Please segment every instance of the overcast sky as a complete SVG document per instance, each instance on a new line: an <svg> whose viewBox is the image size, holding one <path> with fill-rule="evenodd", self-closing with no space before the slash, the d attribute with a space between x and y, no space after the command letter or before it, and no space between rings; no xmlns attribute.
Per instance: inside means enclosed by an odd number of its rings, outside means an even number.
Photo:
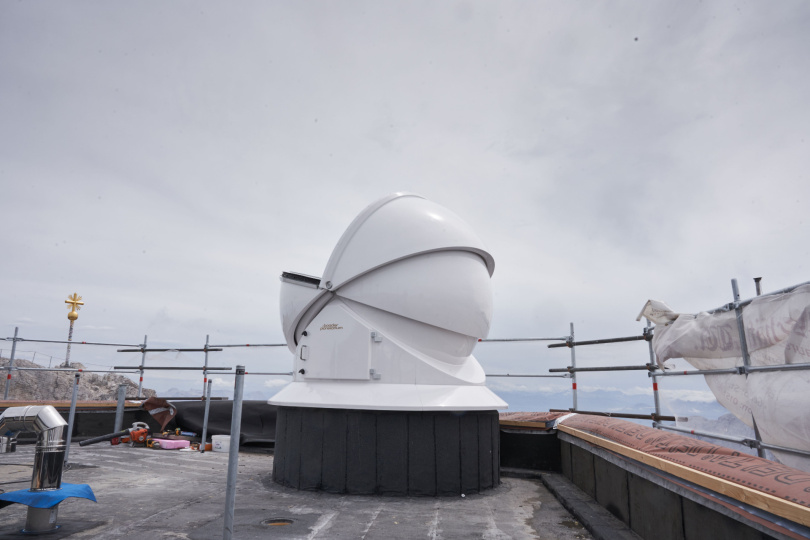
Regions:
<svg viewBox="0 0 810 540"><path fill-rule="evenodd" d="M394 191L413 191L451 209L473 226L495 258L495 313L490 337L565 336L571 321L582 339L639 333L635 318L648 297L667 301L676 311L697 312L731 301L730 278L739 278L744 298L754 295L752 277L761 276L766 291L810 280L808 204L810 197L810 5L804 2L252 2L42 2L0 2L0 175L2 202L0 331L39 339L66 339L66 296L77 291L87 302L76 324L75 339L136 344L148 333L150 345L194 347L210 343L282 342L278 310L279 275L284 269L320 276L341 232L369 202ZM477 354L487 369L535 370L546 349L482 344ZM287 349L220 355L211 365L243 362L273 370L290 369ZM76 346L72 360L107 365L138 363L135 356ZM29 343L19 349L64 356L64 349Z"/></svg>

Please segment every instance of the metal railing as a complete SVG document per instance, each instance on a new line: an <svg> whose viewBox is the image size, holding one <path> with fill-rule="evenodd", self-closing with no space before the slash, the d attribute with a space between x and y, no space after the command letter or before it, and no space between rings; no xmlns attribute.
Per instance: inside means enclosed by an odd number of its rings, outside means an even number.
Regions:
<svg viewBox="0 0 810 540"><path fill-rule="evenodd" d="M753 374L766 372L803 370L810 369L810 363L751 366L744 329L743 308L757 298L741 300L736 279L731 279L734 301L709 312L714 313L734 310L740 339L743 365L732 368L696 370L663 371L657 364L652 345L654 330L648 320L640 335L581 341L575 339L574 324L570 323L570 334L562 337L494 338L477 340L484 343L556 341L563 342L547 345L549 349L565 347L570 348L570 365L562 368L549 368L549 374L525 373L498 373L486 374L488 378L571 378L572 406L568 409L550 409L551 411L568 412L623 418L651 420L654 428L686 433L744 445L757 450L759 456L763 458L765 449L783 451L810 456L808 451L778 446L762 442L755 424L755 438L738 437L687 429L660 423L665 421L674 422L681 418L661 414L661 409L658 384L659 378L696 375ZM646 371L652 382L652 390L654 411L647 415L627 412L585 411L578 408L578 397L577 374L587 372L617 372L622 371ZM140 366L114 366L111 372L123 374L139 374L138 396L142 394L144 372L148 370L174 370L203 371L203 391L200 399L206 401L206 412L210 401L211 381L208 377L209 372L216 371L225 375L234 368L228 367L214 367L208 365L208 353L236 347L285 347L286 343L256 344L232 344L210 345L208 335L203 348L147 348L147 335L142 345L122 345L129 348L117 350L124 353L141 352ZM649 362L637 365L621 365L597 367L577 367L576 347L630 342L647 341ZM78 382L81 373L109 373L110 371L69 368L35 368L13 367L16 342L68 343L64 341L24 339L19 336L16 327L14 337L5 339L13 341L9 366L0 366L0 370L8 371L4 398L7 399L12 371L59 371L76 372L71 405L71 430ZM146 352L204 352L204 364L200 367L186 366L145 366ZM271 376L292 376L293 372L252 372L244 371L242 375ZM806 282L763 295L770 296L784 294L810 282ZM87 342L72 342L78 345L123 346L120 344Z"/></svg>
<svg viewBox="0 0 810 540"><path fill-rule="evenodd" d="M651 420L654 428L685 433L740 444L756 450L759 457L765 457L765 449L782 451L810 457L810 451L764 443L761 439L758 429L754 420L754 438L738 437L662 424L663 421L689 420L684 417L662 415L660 401L658 379L662 377L670 377L700 375L745 375L770 372L810 370L810 363L751 366L744 325L743 311L745 307L761 296L776 296L791 292L802 286L810 284L810 281L787 287L764 295L760 295L760 278L755 278L757 297L741 301L737 280L731 279L733 302L711 310L707 313L735 311L736 324L740 340L743 365L731 368L713 369L701 369L670 371L662 370L657 364L652 344L654 332L649 319L640 336L621 337L581 341L575 341L574 325L570 322L570 335L563 338L528 338L498 339L478 340L495 342L510 341L564 341L564 343L552 344L546 347L551 348L569 347L571 351L571 364L563 368L549 368L549 373L564 373L572 379L572 407L568 409L549 409L553 412L568 412L622 418ZM615 372L618 371L646 371L652 382L654 406L654 412L649 415L621 412L587 411L578 408L578 391L576 374L584 372ZM648 345L649 362L642 365L609 366L599 367L577 367L575 349L579 346L597 345L629 342L646 341ZM528 377L534 375L518 375Z"/></svg>
<svg viewBox="0 0 810 540"><path fill-rule="evenodd" d="M549 373L563 373L563 375L517 374L487 374L488 378L494 377L549 378L568 378L572 380L571 386L573 406L568 409L549 409L553 412L568 412L633 419L641 419L654 421L676 421L675 417L661 414L658 396L657 384L654 384L655 411L647 415L627 412L586 411L578 409L578 392L577 373L586 372L643 371L654 371L659 369L655 361L651 344L653 333L649 320L640 336L621 337L582 341L575 341L574 323L569 324L570 335L564 337L544 338L479 339L478 342L516 342L559 341L563 342L547 345L549 349L566 347L570 348L571 360L571 365L561 368L548 368ZM643 365L593 367L576 367L576 347L581 346L642 341L649 342L650 362Z"/></svg>
<svg viewBox="0 0 810 540"><path fill-rule="evenodd" d="M772 372L805 370L810 369L810 363L792 364L779 364L763 366L751 366L745 331L743 309L757 298L756 297L741 301L737 280L732 278L731 283L734 301L708 312L713 313L734 311L739 338L743 365L731 368L666 371L658 367L652 346L653 332L649 319L641 336L602 339L578 342L574 340L573 323L571 325L571 334L566 343L549 345L550 348L569 346L572 352L571 365L565 368L551 368L549 372L567 372L572 374L573 407L569 409L550 409L561 412L568 411L577 413L630 418L652 419L654 428L685 433L740 444L756 450L759 457L765 457L765 449L788 452L810 457L810 451L763 443L754 419L754 438L736 437L704 431L687 429L660 423L662 421L676 421L681 418L661 415L658 381L660 377L670 377L700 375L745 375ZM646 370L652 382L655 412L648 416L625 413L614 413L583 411L577 408L576 384L575 373L582 372L630 371L628 370ZM644 365L630 366L610 366L590 368L577 368L574 350L577 346L625 342L647 340L650 362ZM789 293L810 282L804 282L760 296L775 296ZM754 280L759 294L759 277Z"/></svg>
<svg viewBox="0 0 810 540"><path fill-rule="evenodd" d="M626 412L585 411L578 408L578 391L576 373L594 372L645 371L649 373L653 373L660 369L655 361L655 356L652 348L653 330L648 319L647 324L641 335L580 341L575 341L574 324L570 322L570 335L565 339L565 343L548 345L548 348L568 347L571 351L571 365L561 368L549 368L549 373L556 373L564 372L570 374L572 381L572 407L568 409L550 409L551 412L568 412L620 418L653 420L653 422L668 421L676 421L676 417L661 414L657 381L653 382L654 411L648 415ZM643 341L648 342L649 362L642 365L629 365L590 367L576 367L576 347L630 342Z"/></svg>

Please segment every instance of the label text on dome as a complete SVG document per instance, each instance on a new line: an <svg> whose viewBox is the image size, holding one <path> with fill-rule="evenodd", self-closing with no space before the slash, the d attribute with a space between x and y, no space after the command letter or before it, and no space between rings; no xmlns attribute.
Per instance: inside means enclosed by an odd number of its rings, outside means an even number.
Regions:
<svg viewBox="0 0 810 540"><path fill-rule="evenodd" d="M323 324L320 329L321 331L326 330L341 330L344 328L343 327L336 323L332 324Z"/></svg>

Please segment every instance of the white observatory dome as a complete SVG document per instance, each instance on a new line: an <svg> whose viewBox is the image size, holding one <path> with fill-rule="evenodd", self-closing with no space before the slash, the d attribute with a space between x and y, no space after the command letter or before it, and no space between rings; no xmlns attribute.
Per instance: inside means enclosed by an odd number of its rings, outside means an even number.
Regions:
<svg viewBox="0 0 810 540"><path fill-rule="evenodd" d="M320 278L288 272L282 274L280 305L283 329L288 346L295 356L293 381L269 401L284 406L353 409L397 410L489 410L506 408L506 403L485 387L485 373L472 354L478 339L487 336L492 315L491 276L494 270L494 261L470 226L449 210L416 194L394 193L371 204L356 217L339 240Z"/></svg>

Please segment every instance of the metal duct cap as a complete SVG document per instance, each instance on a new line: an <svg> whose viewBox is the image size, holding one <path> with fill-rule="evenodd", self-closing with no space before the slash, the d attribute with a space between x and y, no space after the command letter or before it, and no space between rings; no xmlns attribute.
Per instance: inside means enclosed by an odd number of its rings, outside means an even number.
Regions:
<svg viewBox="0 0 810 540"><path fill-rule="evenodd" d="M0 453L11 453L16 452L17 441L16 438L8 437L0 437Z"/></svg>

